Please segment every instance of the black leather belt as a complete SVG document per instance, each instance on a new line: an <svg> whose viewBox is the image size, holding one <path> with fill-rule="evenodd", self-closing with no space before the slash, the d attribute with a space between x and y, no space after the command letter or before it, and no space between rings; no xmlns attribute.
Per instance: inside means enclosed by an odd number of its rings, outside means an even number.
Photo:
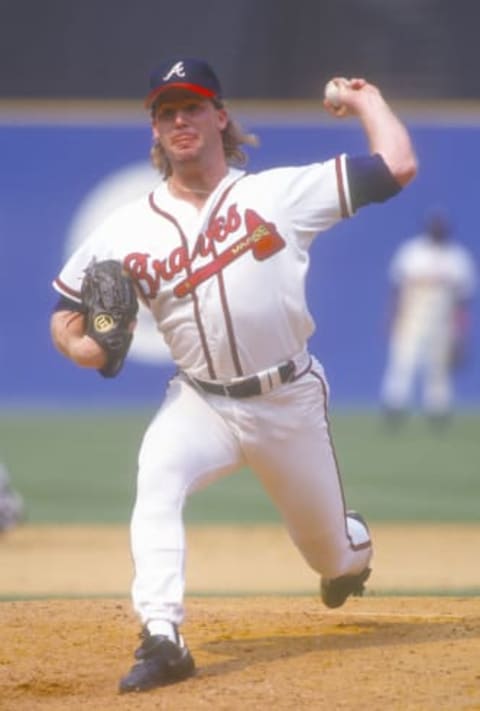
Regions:
<svg viewBox="0 0 480 711"><path fill-rule="evenodd" d="M262 394L262 381L259 376L256 375L228 384L222 384L217 382L205 381L194 378L190 378L194 383L206 392L212 394L221 395L234 398L245 398L260 395ZM290 381L295 373L295 365L293 361L288 361L277 368L277 373L282 384ZM273 389L272 385L267 391Z"/></svg>

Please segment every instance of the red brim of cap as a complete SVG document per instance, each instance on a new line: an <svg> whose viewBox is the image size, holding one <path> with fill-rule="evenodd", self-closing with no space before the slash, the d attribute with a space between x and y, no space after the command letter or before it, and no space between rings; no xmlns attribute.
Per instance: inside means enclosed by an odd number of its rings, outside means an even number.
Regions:
<svg viewBox="0 0 480 711"><path fill-rule="evenodd" d="M212 98L216 95L215 92L199 85L189 83L175 82L170 83L152 90L147 96L145 100L145 107L150 108L158 96L171 89L182 89L202 96L206 98Z"/></svg>

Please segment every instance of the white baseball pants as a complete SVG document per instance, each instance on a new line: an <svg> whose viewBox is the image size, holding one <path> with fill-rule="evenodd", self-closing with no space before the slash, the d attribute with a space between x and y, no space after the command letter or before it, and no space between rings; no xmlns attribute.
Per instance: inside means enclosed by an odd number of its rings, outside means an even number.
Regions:
<svg viewBox="0 0 480 711"><path fill-rule="evenodd" d="M394 335L391 342L388 362L383 379L381 394L382 401L386 406L395 410L404 410L412 406L413 398L416 384L421 385L421 400L425 412L432 415L446 413L451 409L453 397L452 375L450 364L450 356L453 346L452 330L447 322L434 329L427 330L422 326L412 327Z"/></svg>
<svg viewBox="0 0 480 711"><path fill-rule="evenodd" d="M193 386L180 374L170 383L164 402L145 434L139 455L138 487L131 525L131 540L135 571L132 593L134 607L143 624L159 620L180 624L183 620L185 541L182 513L186 497L192 492L245 466L250 467L256 474L283 518L291 538L308 564L321 575L330 578L363 571L373 554L368 532L360 522L346 517L345 503L327 418L327 386L322 367L314 361L311 371L294 381L281 386L264 395L242 399L207 394Z"/></svg>

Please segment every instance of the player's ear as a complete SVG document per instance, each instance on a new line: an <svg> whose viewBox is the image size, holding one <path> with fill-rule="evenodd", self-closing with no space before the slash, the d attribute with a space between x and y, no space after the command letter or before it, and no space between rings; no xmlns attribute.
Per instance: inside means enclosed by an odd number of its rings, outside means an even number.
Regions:
<svg viewBox="0 0 480 711"><path fill-rule="evenodd" d="M226 109L222 107L222 108L217 109L217 118L219 130L222 131L227 127L229 121L229 117L228 113Z"/></svg>
<svg viewBox="0 0 480 711"><path fill-rule="evenodd" d="M158 129L154 120L152 118L152 133L153 141L155 142L159 140L159 134Z"/></svg>

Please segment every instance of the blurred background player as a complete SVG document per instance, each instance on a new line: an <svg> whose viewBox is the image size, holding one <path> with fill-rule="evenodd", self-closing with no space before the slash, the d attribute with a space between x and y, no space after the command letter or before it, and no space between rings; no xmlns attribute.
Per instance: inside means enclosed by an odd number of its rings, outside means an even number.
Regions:
<svg viewBox="0 0 480 711"><path fill-rule="evenodd" d="M475 288L476 277L474 261L466 249L453 241L449 219L442 210L434 210L427 215L423 233L407 240L394 254L388 271L392 287L390 322L390 339L388 361L383 379L381 396L385 415L391 420L399 420L412 406L413 392L417 380L421 381L422 410L434 421L445 421L451 413L453 396L452 374L455 369L464 361L466 341L469 329L469 304Z"/></svg>
<svg viewBox="0 0 480 711"><path fill-rule="evenodd" d="M4 464L0 462L0 534L12 528L21 523L24 518L24 503L22 498L18 492L14 490L11 484L9 472Z"/></svg>

